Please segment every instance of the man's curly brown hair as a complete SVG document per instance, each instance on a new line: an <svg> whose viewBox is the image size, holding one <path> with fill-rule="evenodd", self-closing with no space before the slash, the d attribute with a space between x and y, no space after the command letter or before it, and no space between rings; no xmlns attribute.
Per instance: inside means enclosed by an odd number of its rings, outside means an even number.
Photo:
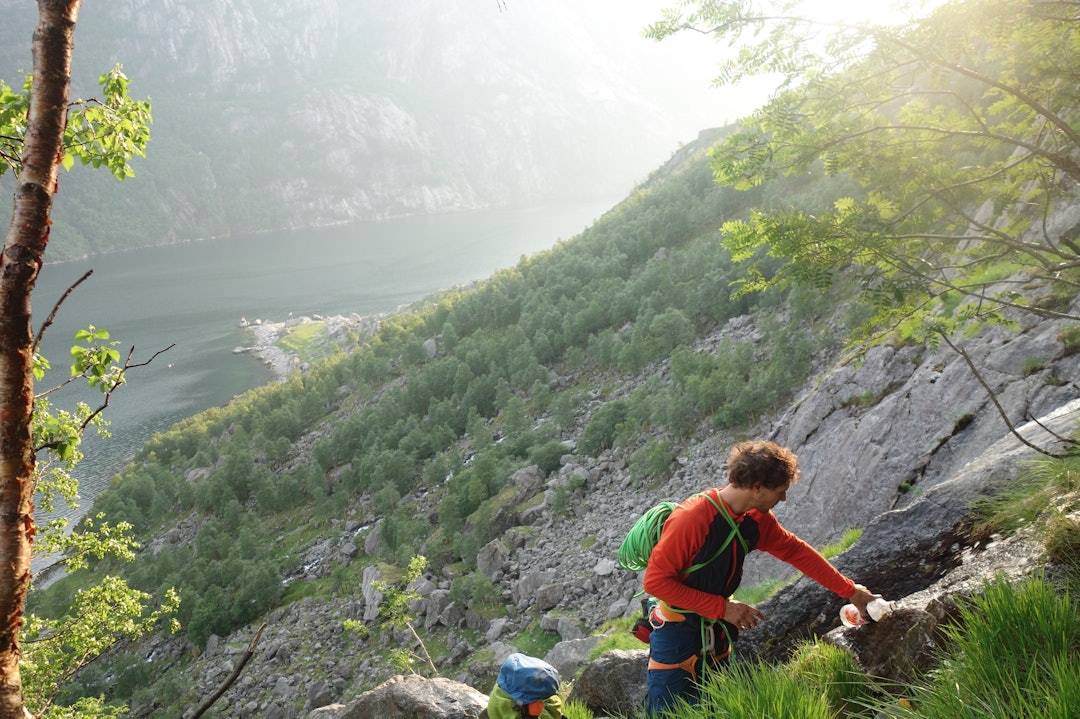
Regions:
<svg viewBox="0 0 1080 719"><path fill-rule="evenodd" d="M735 487L750 489L757 485L770 489L776 489L785 485L795 483L800 475L797 463L797 456L789 449L773 442L759 439L737 443L730 449L728 457L728 482Z"/></svg>

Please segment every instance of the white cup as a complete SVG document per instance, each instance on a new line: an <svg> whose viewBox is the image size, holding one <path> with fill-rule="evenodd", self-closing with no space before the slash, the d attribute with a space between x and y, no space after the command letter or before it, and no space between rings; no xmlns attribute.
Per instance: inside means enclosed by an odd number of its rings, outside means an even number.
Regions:
<svg viewBox="0 0 1080 719"><path fill-rule="evenodd" d="M843 606L840 611L840 618L843 625L850 628L861 626L867 622L861 615L857 607L850 603Z"/></svg>

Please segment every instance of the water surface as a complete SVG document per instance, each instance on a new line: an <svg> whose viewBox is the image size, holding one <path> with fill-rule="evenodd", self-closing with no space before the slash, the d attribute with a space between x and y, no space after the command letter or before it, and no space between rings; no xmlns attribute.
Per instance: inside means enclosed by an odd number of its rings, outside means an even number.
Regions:
<svg viewBox="0 0 1080 719"><path fill-rule="evenodd" d="M290 316L388 312L442 289L484 278L583 230L615 203L595 202L567 206L508 209L354 224L316 230L282 232L145 249L71 263L45 264L33 295L34 322L39 325L66 288L90 268L94 274L65 301L41 348L54 367L66 369L74 332L91 324L108 329L124 356L134 346L133 362L144 362L159 350L173 346L147 366L130 371L129 383L115 394L107 411L113 438L84 440L86 458L77 471L83 497L80 512L64 513L80 517L92 498L154 433L166 430L176 422L211 407L222 405L238 394L273 379L267 369L252 355L232 353L235 347L251 343L239 325L241 318L280 321ZM38 389L62 379L55 370ZM100 401L94 395L80 391L79 396L89 402Z"/></svg>

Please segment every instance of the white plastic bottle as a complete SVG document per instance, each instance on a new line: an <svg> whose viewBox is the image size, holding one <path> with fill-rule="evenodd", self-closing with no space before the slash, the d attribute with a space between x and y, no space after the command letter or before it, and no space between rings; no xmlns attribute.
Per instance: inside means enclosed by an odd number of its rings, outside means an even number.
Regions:
<svg viewBox="0 0 1080 719"><path fill-rule="evenodd" d="M855 605L850 603L843 606L840 612L840 618L843 625L850 628L860 626L866 623L866 622ZM881 618L891 613L893 609L891 603L883 599L875 599L867 604L866 610L871 619L876 622L881 620Z"/></svg>
<svg viewBox="0 0 1080 719"><path fill-rule="evenodd" d="M892 613L893 609L891 603L883 599L879 598L873 600L867 604L867 612L873 621L878 622L884 617Z"/></svg>

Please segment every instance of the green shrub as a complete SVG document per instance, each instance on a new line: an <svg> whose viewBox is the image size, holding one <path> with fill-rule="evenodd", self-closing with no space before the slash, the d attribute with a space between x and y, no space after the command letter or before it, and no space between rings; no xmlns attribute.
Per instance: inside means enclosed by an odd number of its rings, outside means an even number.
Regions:
<svg viewBox="0 0 1080 719"><path fill-rule="evenodd" d="M614 400L601 407L593 416L580 435L577 447L582 452L588 455L597 455L601 452L612 447L620 424L628 417L630 408L628 402L621 400Z"/></svg>
<svg viewBox="0 0 1080 719"><path fill-rule="evenodd" d="M644 445L634 452L630 461L630 474L632 479L639 482L653 479L660 480L669 478L676 463L675 444L671 440L650 436L646 441Z"/></svg>
<svg viewBox="0 0 1080 719"><path fill-rule="evenodd" d="M534 446L528 450L528 461L532 464L536 465L547 474L557 471L561 465L561 459L568 451L565 445L558 441L552 440L540 445Z"/></svg>
<svg viewBox="0 0 1080 719"><path fill-rule="evenodd" d="M1057 338L1064 346L1063 352L1066 356L1074 354L1080 351L1080 326L1074 326L1063 329L1059 333Z"/></svg>
<svg viewBox="0 0 1080 719"><path fill-rule="evenodd" d="M471 572L454 578L451 582L449 594L449 599L455 603L474 610L488 609L499 606L502 600L501 592L489 578L478 572Z"/></svg>
<svg viewBox="0 0 1080 719"><path fill-rule="evenodd" d="M1022 371L1023 376L1027 377L1046 368L1046 363L1043 359L1035 357L1029 357L1023 362Z"/></svg>

